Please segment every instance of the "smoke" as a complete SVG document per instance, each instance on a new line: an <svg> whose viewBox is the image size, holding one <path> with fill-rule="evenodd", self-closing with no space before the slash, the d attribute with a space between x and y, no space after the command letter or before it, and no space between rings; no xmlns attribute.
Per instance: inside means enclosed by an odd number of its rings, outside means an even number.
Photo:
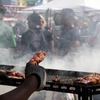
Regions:
<svg viewBox="0 0 100 100"><path fill-rule="evenodd" d="M67 70L78 71L93 72L100 72L100 59L99 61L100 57L100 48L89 48L85 46L82 46L84 47L80 47L82 48L77 52L70 53L62 57L62 56L47 55L45 59L39 64L47 69L52 69ZM26 64L33 55L33 53L24 55L24 56L16 58L15 60L13 57L13 56L12 52L6 49L0 49L0 62L1 64L10 65L14 65L15 67L14 69L18 71L24 71L25 67Z"/></svg>
<svg viewBox="0 0 100 100"><path fill-rule="evenodd" d="M100 68L99 70L100 64L100 59L99 61L100 55L100 49L94 48L96 49L90 48L90 49L86 47L82 47L81 50L75 53L71 53L63 57L58 57L60 58L56 57L52 57L52 60L45 59L41 64L42 65L46 68L55 69L68 70L79 71L94 72L100 72Z"/></svg>

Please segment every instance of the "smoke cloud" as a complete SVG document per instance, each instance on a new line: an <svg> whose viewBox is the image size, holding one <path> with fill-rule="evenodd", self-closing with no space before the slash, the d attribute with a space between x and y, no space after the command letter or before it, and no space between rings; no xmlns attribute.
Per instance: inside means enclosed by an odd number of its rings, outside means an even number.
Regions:
<svg viewBox="0 0 100 100"><path fill-rule="evenodd" d="M81 48L78 52L70 53L65 56L61 57L59 56L49 55L51 56L47 55L46 58L39 64L42 66L48 69L52 69L67 70L79 71L94 72L100 72L100 48L90 48L83 46L85 47L81 47ZM14 70L15 69L19 71L23 71L25 67L26 64L33 55L34 54L27 54L22 57L15 59L13 59L13 56L12 56L10 51L6 49L4 50L0 50L0 63L2 64L9 65L13 65L15 66Z"/></svg>
<svg viewBox="0 0 100 100"><path fill-rule="evenodd" d="M46 68L55 69L68 70L79 71L94 72L100 72L100 68L99 70L100 64L100 59L99 61L100 55L100 49L98 48L93 48L95 49L91 48L83 47L78 51L80 52L75 53L71 53L67 55L64 57L58 57L60 58L56 57L52 57L52 60L45 59L41 64L42 65Z"/></svg>

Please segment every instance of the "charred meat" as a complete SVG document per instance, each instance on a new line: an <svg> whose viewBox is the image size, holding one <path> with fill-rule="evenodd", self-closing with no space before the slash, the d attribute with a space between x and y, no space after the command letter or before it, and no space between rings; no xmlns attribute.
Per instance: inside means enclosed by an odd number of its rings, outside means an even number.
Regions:
<svg viewBox="0 0 100 100"><path fill-rule="evenodd" d="M52 78L52 82L60 82L60 78L58 76L54 76L56 77Z"/></svg>
<svg viewBox="0 0 100 100"><path fill-rule="evenodd" d="M39 63L43 61L46 55L46 53L42 51L38 51L40 52L35 53L35 55L31 58L29 62L33 63L35 65L39 65Z"/></svg>
<svg viewBox="0 0 100 100"><path fill-rule="evenodd" d="M84 84L91 85L100 84L100 74L98 73L94 73L92 74L86 75L86 76L75 79L74 82L76 84Z"/></svg>

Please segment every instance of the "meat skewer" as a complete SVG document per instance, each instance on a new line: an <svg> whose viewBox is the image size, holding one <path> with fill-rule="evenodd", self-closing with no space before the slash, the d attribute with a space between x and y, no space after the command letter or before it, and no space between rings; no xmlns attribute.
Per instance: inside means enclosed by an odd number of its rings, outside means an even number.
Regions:
<svg viewBox="0 0 100 100"><path fill-rule="evenodd" d="M25 77L26 76L22 73L18 72L14 70L0 70L0 72L1 72L8 76L8 78L13 78L20 79L24 79ZM38 51L38 52L34 54L34 55L30 60L29 62L33 63L35 65L39 65L39 63L43 61L46 55L46 53L42 51Z"/></svg>
<svg viewBox="0 0 100 100"><path fill-rule="evenodd" d="M40 52L35 53L35 55L31 58L29 62L33 63L35 65L39 65L39 63L43 61L46 55L46 53L42 51L38 51Z"/></svg>

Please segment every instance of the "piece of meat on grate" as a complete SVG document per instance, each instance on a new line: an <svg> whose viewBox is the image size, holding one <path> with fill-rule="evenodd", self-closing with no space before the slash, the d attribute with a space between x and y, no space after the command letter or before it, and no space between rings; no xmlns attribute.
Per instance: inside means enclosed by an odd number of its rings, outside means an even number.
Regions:
<svg viewBox="0 0 100 100"><path fill-rule="evenodd" d="M78 78L74 80L74 83L79 84L88 84L86 85L91 84L89 85L96 84L100 84L100 74L98 73L92 73L94 74L90 74L83 77Z"/></svg>
<svg viewBox="0 0 100 100"><path fill-rule="evenodd" d="M4 73L6 75L10 78L23 79L25 78L24 74L21 73L14 70L0 70L0 72Z"/></svg>
<svg viewBox="0 0 100 100"><path fill-rule="evenodd" d="M57 76L56 76L52 78L52 82L60 82L60 78Z"/></svg>

